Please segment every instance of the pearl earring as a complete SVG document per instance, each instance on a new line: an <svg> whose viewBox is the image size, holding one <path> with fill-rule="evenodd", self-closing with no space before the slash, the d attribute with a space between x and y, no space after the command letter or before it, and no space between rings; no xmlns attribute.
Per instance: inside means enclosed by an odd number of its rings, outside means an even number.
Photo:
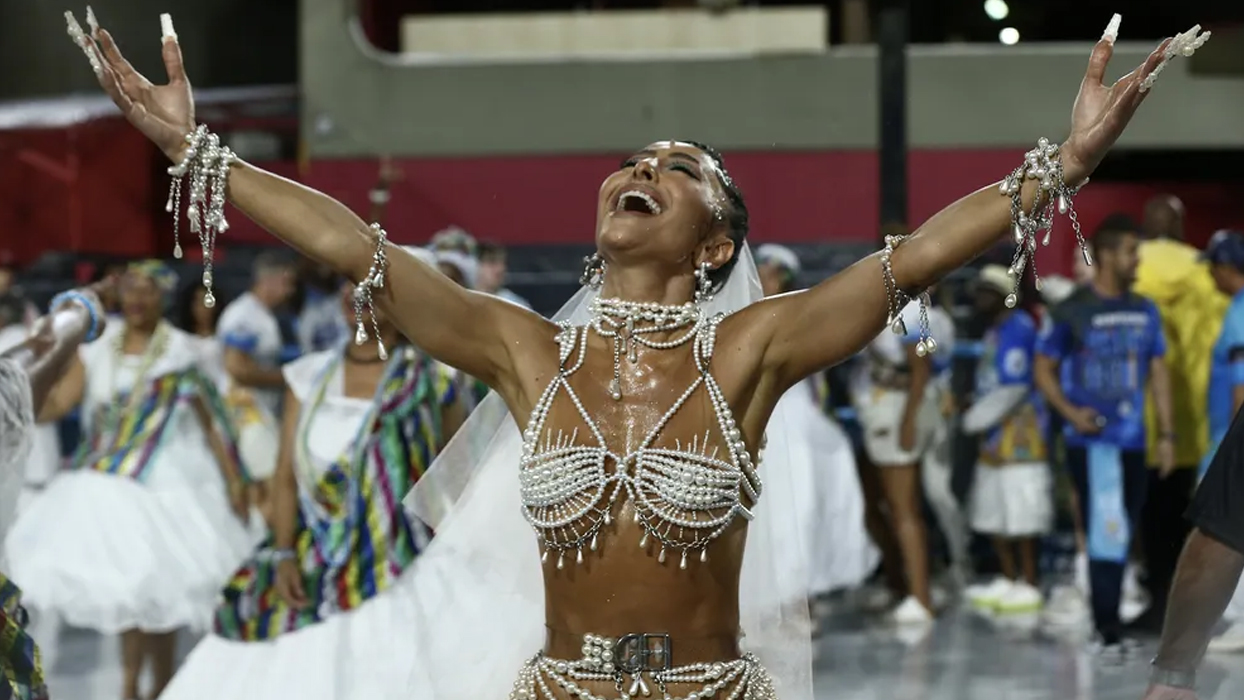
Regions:
<svg viewBox="0 0 1244 700"><path fill-rule="evenodd" d="M579 280L580 284L594 288L599 288L602 284L606 266L603 258L598 252L584 258L585 267Z"/></svg>
<svg viewBox="0 0 1244 700"><path fill-rule="evenodd" d="M694 296L696 304L708 301L712 296L712 282L710 279L711 266L706 262L702 262L694 273L697 282L697 286Z"/></svg>

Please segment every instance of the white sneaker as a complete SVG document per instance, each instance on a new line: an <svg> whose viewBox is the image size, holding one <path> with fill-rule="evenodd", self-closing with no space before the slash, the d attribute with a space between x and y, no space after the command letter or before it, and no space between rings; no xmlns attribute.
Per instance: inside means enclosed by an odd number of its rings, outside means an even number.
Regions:
<svg viewBox="0 0 1244 700"><path fill-rule="evenodd" d="M1126 659L1128 655L1128 651L1122 643L1118 642L1111 644L1104 644L1098 637L1091 642L1090 647L1091 652L1105 663L1111 665L1115 665L1123 663Z"/></svg>
<svg viewBox="0 0 1244 700"><path fill-rule="evenodd" d="M1044 621L1048 624L1058 626L1074 626L1084 624L1090 616L1085 594L1078 587L1070 585L1061 585L1055 587L1051 592L1048 603L1044 606L1043 615Z"/></svg>
<svg viewBox="0 0 1244 700"><path fill-rule="evenodd" d="M1090 595L1091 591L1089 572L1089 562L1087 553L1082 552L1077 554L1075 561L1074 584L1083 594L1086 599Z"/></svg>
<svg viewBox="0 0 1244 700"><path fill-rule="evenodd" d="M1244 652L1244 623L1236 622L1229 627L1221 634L1211 639L1208 645L1207 650L1211 652L1220 653L1235 653Z"/></svg>
<svg viewBox="0 0 1244 700"><path fill-rule="evenodd" d="M1147 610L1150 604L1150 598L1148 594L1139 582L1138 568L1134 565L1128 564L1125 572L1119 613L1121 620L1125 623L1134 621Z"/></svg>
<svg viewBox="0 0 1244 700"><path fill-rule="evenodd" d="M1002 614L1029 614L1039 612L1043 606L1043 596L1037 588L1021 581L1011 583L1009 588L996 604L997 611Z"/></svg>
<svg viewBox="0 0 1244 700"><path fill-rule="evenodd" d="M931 612L913 596L908 596L903 602L892 611L889 616L892 622L900 626L913 625L925 625L932 624L934 618Z"/></svg>
<svg viewBox="0 0 1244 700"><path fill-rule="evenodd" d="M974 607L982 610L993 611L1010 590L1013 582L1002 576L998 576L988 583L969 586L965 589L964 595L968 602Z"/></svg>
<svg viewBox="0 0 1244 700"><path fill-rule="evenodd" d="M894 600L894 595L889 589L883 586L868 586L859 591L858 601L861 608L868 612L880 612L885 610L893 604Z"/></svg>

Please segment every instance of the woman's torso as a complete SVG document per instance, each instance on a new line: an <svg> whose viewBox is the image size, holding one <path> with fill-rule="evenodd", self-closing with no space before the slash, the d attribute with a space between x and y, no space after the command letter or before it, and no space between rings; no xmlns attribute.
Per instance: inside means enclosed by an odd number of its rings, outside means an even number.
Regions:
<svg viewBox="0 0 1244 700"><path fill-rule="evenodd" d="M314 488L316 483L304 483L310 478L318 478L340 457L355 439L372 405L372 396L384 367L358 367L351 370L352 386L346 387L345 365L337 360L340 349L319 352L306 356L284 369L291 382L297 381L302 389L299 399L302 405L297 439L305 441L305 452L295 452L311 458L296 470L301 486L305 488ZM314 393L317 382L326 381L323 394L317 401Z"/></svg>
<svg viewBox="0 0 1244 700"><path fill-rule="evenodd" d="M151 388L156 381L175 382L176 377L201 370L200 344L191 336L166 324L153 335L148 348L139 354L124 352L121 346L126 324L120 322L109 325L101 339L79 350L85 371L82 412L86 437L104 432L125 431L140 417L158 409L157 402L170 402L167 419L158 430L136 432L134 440L144 443L146 453L142 479L150 486L219 479L218 467L211 452L199 416L181 391L155 392Z"/></svg>
<svg viewBox="0 0 1244 700"><path fill-rule="evenodd" d="M690 343L664 350L639 349L635 361L622 357L621 400L609 396L614 374L613 343L588 330L586 355L580 329L570 352L564 354L570 392L560 387L550 402L536 443L538 460L527 469L556 469L558 450L571 450L584 483L555 479L532 483L530 470L523 473L527 514L547 523L555 513L530 506L539 485L563 491L551 499L587 513L560 527L536 527L548 556L544 564L546 623L550 630L546 653L555 658L578 658L584 633L616 637L632 634L668 634L689 652L672 660L677 664L735 658L739 631L739 585L747 522L742 511L753 506L724 434L743 386L718 386L710 370L702 380ZM672 507L677 499L706 493L706 481L720 484L704 506ZM739 420L735 437L750 461L755 459L755 439ZM594 531L595 535L568 549L547 546L549 538L566 542ZM600 473L582 465L597 463L601 440L607 455ZM618 477L618 459L625 459L627 479ZM526 428L541 424L539 407ZM704 527L683 527L674 522L680 518ZM687 490L679 492L674 483L686 479ZM720 389L719 401L713 401L711 386ZM636 521L636 498L644 521Z"/></svg>

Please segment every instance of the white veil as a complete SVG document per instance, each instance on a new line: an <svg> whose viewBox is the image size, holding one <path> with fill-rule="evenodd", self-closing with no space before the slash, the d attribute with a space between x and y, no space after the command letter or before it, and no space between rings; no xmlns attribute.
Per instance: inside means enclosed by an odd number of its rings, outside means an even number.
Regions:
<svg viewBox="0 0 1244 700"><path fill-rule="evenodd" d="M543 648L545 630L543 581L536 537L522 516L519 495L520 432L501 399L494 391L477 408L405 499L407 507L437 533L416 563L418 659L404 661L415 668L407 697L433 700L469 700L507 697L521 665ZM772 674L780 700L812 700L810 623L807 609L808 571L806 556L791 558L789 551L808 552L794 515L798 485L787 465L789 450L783 426L792 424L776 411L770 421L760 474L765 486L749 530L740 583L740 610L744 649L756 654ZM707 313L732 313L763 297L751 251L744 245L727 282L706 306ZM597 291L584 286L554 318L584 324Z"/></svg>

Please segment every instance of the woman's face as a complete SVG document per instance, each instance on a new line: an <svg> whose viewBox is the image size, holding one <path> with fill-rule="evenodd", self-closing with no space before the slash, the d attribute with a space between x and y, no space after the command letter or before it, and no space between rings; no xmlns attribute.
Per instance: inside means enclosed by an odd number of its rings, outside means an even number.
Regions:
<svg viewBox="0 0 1244 700"><path fill-rule="evenodd" d="M691 267L703 259L716 267L730 260L734 247L727 237L726 210L729 204L721 184L722 175L713 160L699 148L683 142L663 141L653 143L625 160L618 171L607 177L601 186L598 203L597 246L610 259L627 258L656 259Z"/></svg>
<svg viewBox="0 0 1244 700"><path fill-rule="evenodd" d="M152 325L160 318L163 312L163 294L154 281L146 275L128 271L121 279L118 289L120 307L127 324L145 327Z"/></svg>

